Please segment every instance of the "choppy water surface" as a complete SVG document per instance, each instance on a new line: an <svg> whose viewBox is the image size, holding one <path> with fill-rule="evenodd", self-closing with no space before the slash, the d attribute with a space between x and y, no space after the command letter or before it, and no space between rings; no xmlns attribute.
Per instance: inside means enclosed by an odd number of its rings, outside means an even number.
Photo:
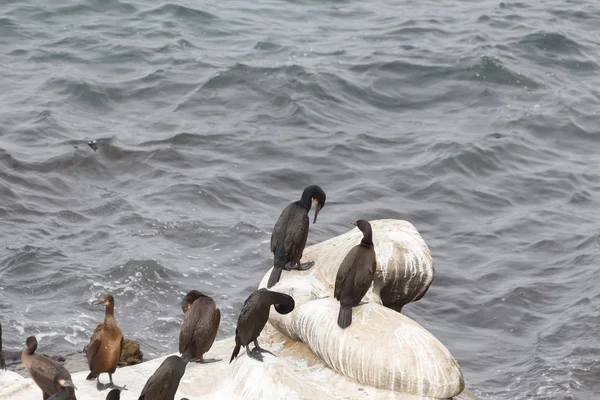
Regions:
<svg viewBox="0 0 600 400"><path fill-rule="evenodd" d="M232 335L240 306L270 265L269 234L281 210L314 182L326 190L328 199L316 225L311 225L309 245L347 231L349 219L401 218L413 222L430 246L436 267L435 281L425 298L404 311L435 334L459 361L469 386L484 399L592 399L600 392L598 204L600 199L599 119L600 93L600 5L593 1L500 2L496 1L344 1L188 2L87 0L3 1L0 6L0 305L5 347L21 347L26 335L35 334L45 352L62 353L82 348L104 313L90 308L91 300L107 290L115 295L118 321L126 335L138 340L149 358L176 351L182 294L193 287L214 296L223 313L220 338ZM97 138L97 153L85 144Z"/></svg>

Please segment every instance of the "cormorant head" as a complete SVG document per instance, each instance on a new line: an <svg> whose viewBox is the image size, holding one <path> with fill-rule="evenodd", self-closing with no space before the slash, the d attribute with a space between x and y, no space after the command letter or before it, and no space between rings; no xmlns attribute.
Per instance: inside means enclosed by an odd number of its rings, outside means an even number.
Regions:
<svg viewBox="0 0 600 400"><path fill-rule="evenodd" d="M364 233L372 230L371 227L370 223L366 220L358 220L355 222L351 222L349 223L359 228L360 231Z"/></svg>
<svg viewBox="0 0 600 400"><path fill-rule="evenodd" d="M37 342L37 338L36 340L35 336L31 336L26 339L26 345L29 351L29 354L33 354L36 351L38 343Z"/></svg>
<svg viewBox="0 0 600 400"><path fill-rule="evenodd" d="M324 207L326 200L326 195L324 191L320 187L316 185L311 185L311 198L315 205L315 212L314 217L313 224L316 223L317 217L320 211Z"/></svg>
<svg viewBox="0 0 600 400"><path fill-rule="evenodd" d="M56 388L60 391L61 388L65 389L68 387L72 387L75 389L77 389L70 377L65 375L62 371L57 372L54 377L54 382L55 388Z"/></svg>
<svg viewBox="0 0 600 400"><path fill-rule="evenodd" d="M94 305L98 305L103 304L105 307L114 306L114 299L112 295L108 294L104 294L99 297L99 298L94 304Z"/></svg>
<svg viewBox="0 0 600 400"><path fill-rule="evenodd" d="M202 297L206 297L204 294L196 290L190 290L183 298L181 304L181 308L184 314L191 308L195 300Z"/></svg>

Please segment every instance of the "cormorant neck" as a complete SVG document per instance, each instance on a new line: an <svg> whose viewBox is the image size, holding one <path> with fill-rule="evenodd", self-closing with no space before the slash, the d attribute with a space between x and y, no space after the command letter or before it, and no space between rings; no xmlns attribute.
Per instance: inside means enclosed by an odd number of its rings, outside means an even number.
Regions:
<svg viewBox="0 0 600 400"><path fill-rule="evenodd" d="M299 204L309 212L311 208L312 204L312 192L310 191L305 190L303 193L301 198L298 203Z"/></svg>
<svg viewBox="0 0 600 400"><path fill-rule="evenodd" d="M107 305L105 311L105 323L110 322L114 322L114 304L109 304L111 305Z"/></svg>
<svg viewBox="0 0 600 400"><path fill-rule="evenodd" d="M370 229L363 231L363 237L361 241L361 245L364 245L369 247L373 247L372 234L372 230Z"/></svg>

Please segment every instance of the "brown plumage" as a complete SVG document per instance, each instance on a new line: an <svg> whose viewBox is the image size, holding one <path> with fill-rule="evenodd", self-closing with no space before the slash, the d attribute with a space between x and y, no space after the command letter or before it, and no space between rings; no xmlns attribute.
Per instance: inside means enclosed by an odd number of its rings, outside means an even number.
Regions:
<svg viewBox="0 0 600 400"><path fill-rule="evenodd" d="M105 307L105 318L103 323L97 326L93 334L87 349L87 358L89 367L91 372L86 378L88 380L97 379L97 386L98 390L103 390L109 388L115 388L125 390L125 386L121 387L116 386L112 380L112 374L116 371L117 365L121 355L123 344L123 336L121 331L117 325L114 316L114 299L112 295L106 294L101 296L94 304L96 305L103 304ZM102 373L109 373L110 384L101 384L98 376Z"/></svg>
<svg viewBox="0 0 600 400"><path fill-rule="evenodd" d="M180 381L185 372L187 361L178 356L173 355L166 358L146 383L142 391L138 400L174 400Z"/></svg>
<svg viewBox="0 0 600 400"><path fill-rule="evenodd" d="M334 296L340 303L340 309L338 317L338 324L343 330L352 324L352 307L360 305L362 299L367 292L370 286L373 281L376 269L376 257L372 240L372 229L370 223L365 220L358 220L355 225L363 232L363 237L360 244L353 247L346 256L341 263L337 273L334 290Z"/></svg>
<svg viewBox="0 0 600 400"><path fill-rule="evenodd" d="M303 270L308 270L315 264L312 261L304 264L299 264L306 244L309 230L309 219L308 214L311 208L311 203L315 202L315 213L313 223L315 223L320 210L323 208L326 200L326 194L318 185L312 185L305 188L299 201L294 202L290 204L283 210L274 227L272 233L270 245L271 251L274 255L273 267L268 281L267 288L274 286L279 280L283 269L290 270L294 269Z"/></svg>
<svg viewBox="0 0 600 400"><path fill-rule="evenodd" d="M33 336L29 336L26 341L26 347L21 355L21 359L25 367L32 378L42 391L43 399L48 400L51 395L54 399L75 400L74 387L70 374L64 367L57 362L42 355L35 354L37 347L37 339ZM63 393L58 397L52 396L62 391L63 386L65 388Z"/></svg>
<svg viewBox="0 0 600 400"><path fill-rule="evenodd" d="M257 340L268 320L271 305L274 305L277 312L281 314L287 314L294 310L295 304L294 300L290 295L268 290L263 288L253 292L245 301L238 319L235 338L236 345L230 359L230 363L238 356L241 346L245 346L248 356L262 362L263 358L261 352L272 353L259 347ZM254 348L251 352L248 345L253 342Z"/></svg>
<svg viewBox="0 0 600 400"><path fill-rule="evenodd" d="M180 329L179 344L179 351L184 359L201 363L207 363L221 361L221 359L209 359L205 360L203 356L211 347L217 334L220 322L220 311L217 307L213 299L196 290L190 290L184 297L181 304L184 315L184 319Z"/></svg>

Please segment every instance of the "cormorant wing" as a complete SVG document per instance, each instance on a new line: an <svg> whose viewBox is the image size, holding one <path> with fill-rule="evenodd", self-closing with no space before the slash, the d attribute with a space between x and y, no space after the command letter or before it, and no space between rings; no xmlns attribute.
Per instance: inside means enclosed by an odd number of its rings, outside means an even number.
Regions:
<svg viewBox="0 0 600 400"><path fill-rule="evenodd" d="M90 342L87 349L86 356L89 364L93 358L100 348L103 334L103 322L96 327L96 328L92 335Z"/></svg>
<svg viewBox="0 0 600 400"><path fill-rule="evenodd" d="M339 268L337 273L336 278L334 289L334 298L339 300L341 295L343 286L345 281L354 265L354 263L356 256L357 247L355 245L348 253L342 261Z"/></svg>

